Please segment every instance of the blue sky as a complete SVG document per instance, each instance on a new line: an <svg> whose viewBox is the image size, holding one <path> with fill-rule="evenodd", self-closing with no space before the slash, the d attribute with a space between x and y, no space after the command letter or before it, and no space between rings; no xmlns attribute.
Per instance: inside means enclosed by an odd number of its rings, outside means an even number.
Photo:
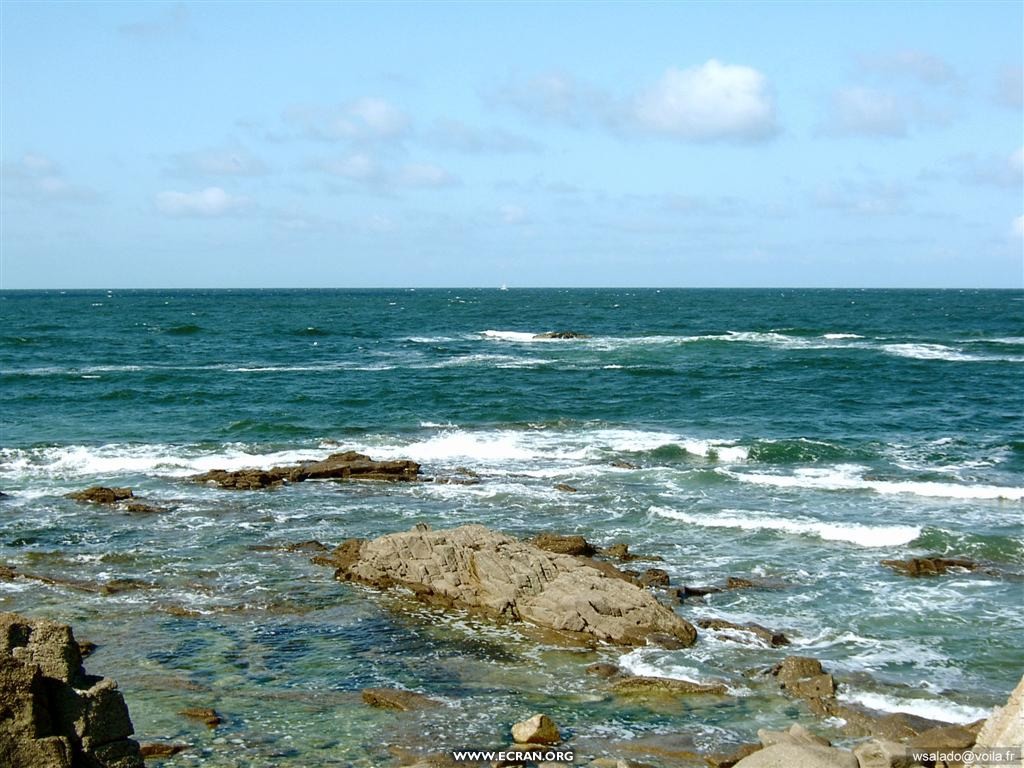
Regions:
<svg viewBox="0 0 1024 768"><path fill-rule="evenodd" d="M0 285L5 288L76 287L659 286L792 286L1023 287L1024 175L1021 68L1024 58L1024 3L925 3L47 3L0 3L2 215Z"/></svg>

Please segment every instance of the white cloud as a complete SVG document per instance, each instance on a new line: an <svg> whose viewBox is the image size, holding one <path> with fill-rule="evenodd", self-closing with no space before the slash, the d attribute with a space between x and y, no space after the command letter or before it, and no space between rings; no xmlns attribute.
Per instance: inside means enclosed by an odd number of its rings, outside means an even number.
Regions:
<svg viewBox="0 0 1024 768"><path fill-rule="evenodd" d="M504 223L511 225L520 225L526 223L529 219L528 211L523 206L508 204L500 207L498 212L501 219Z"/></svg>
<svg viewBox="0 0 1024 768"><path fill-rule="evenodd" d="M831 115L826 125L829 132L841 134L854 134L899 137L905 136L907 131L907 118L905 108L893 93L858 86L840 89L834 95Z"/></svg>
<svg viewBox="0 0 1024 768"><path fill-rule="evenodd" d="M493 103L503 104L531 116L575 127L598 125L623 137L647 133L687 141L733 140L748 141L768 138L778 132L774 97L768 80L760 71L748 66L727 64L711 58L703 64L685 69L669 68L656 83L645 89L622 97L614 97L605 91L582 83L568 75L559 73L541 75L523 83L503 86L491 92L487 99Z"/></svg>
<svg viewBox="0 0 1024 768"><path fill-rule="evenodd" d="M814 199L817 205L861 216L893 215L908 212L909 189L900 183L873 181L858 182L846 181L845 182L820 185L815 192Z"/></svg>
<svg viewBox="0 0 1024 768"><path fill-rule="evenodd" d="M231 146L171 155L171 167L167 170L171 175L186 176L256 176L265 174L268 170L262 160L241 146Z"/></svg>
<svg viewBox="0 0 1024 768"><path fill-rule="evenodd" d="M1007 67L1000 73L995 92L995 99L997 103L1007 107L1018 109L1024 107L1024 68L1017 66Z"/></svg>
<svg viewBox="0 0 1024 768"><path fill-rule="evenodd" d="M364 183L372 183L379 182L383 177L383 172L373 157L365 153L354 153L338 159L324 161L319 164L320 169L332 175L337 176Z"/></svg>
<svg viewBox="0 0 1024 768"><path fill-rule="evenodd" d="M1024 147L1020 147L1008 155L981 157L971 154L962 155L952 158L950 162L959 167L959 176L961 180L970 183L1012 188L1017 191L1024 182Z"/></svg>
<svg viewBox="0 0 1024 768"><path fill-rule="evenodd" d="M635 100L632 116L640 127L649 131L687 140L753 140L766 138L777 132L775 104L767 78L758 70L745 66L724 64L712 58L703 65L682 70L669 68L659 81Z"/></svg>
<svg viewBox="0 0 1024 768"><path fill-rule="evenodd" d="M426 143L441 149L472 154L492 153L497 154L540 152L540 145L530 138L495 128L484 129L473 128L458 120L442 120L435 123L434 127L426 136Z"/></svg>
<svg viewBox="0 0 1024 768"><path fill-rule="evenodd" d="M593 121L605 119L611 111L610 100L607 94L581 83L568 74L555 72L538 75L524 82L505 84L484 95L485 100L492 103L505 105L533 117L577 127Z"/></svg>
<svg viewBox="0 0 1024 768"><path fill-rule="evenodd" d="M316 162L313 167L334 176L343 178L379 192L390 192L400 188L439 188L459 185L460 180L444 168L430 163L408 163L398 167L391 163L381 163L376 157L364 152L356 152L340 158Z"/></svg>
<svg viewBox="0 0 1024 768"><path fill-rule="evenodd" d="M247 198L232 195L219 187L209 187L202 190L191 192L165 191L158 193L155 200L157 210L166 215L176 217L220 217L236 213L250 206L251 201Z"/></svg>
<svg viewBox="0 0 1024 768"><path fill-rule="evenodd" d="M365 97L334 108L326 108L315 106L295 106L285 112L285 120L298 126L308 138L332 141L342 140L365 141L376 141L399 140L408 134L413 123L408 114L385 99L377 97Z"/></svg>
<svg viewBox="0 0 1024 768"><path fill-rule="evenodd" d="M1012 223L1012 230L1014 234L1018 237L1024 238L1024 214L1015 218Z"/></svg>
<svg viewBox="0 0 1024 768"><path fill-rule="evenodd" d="M398 174L398 180L401 185L413 187L444 187L458 184L458 179L446 170L436 165L423 163L412 163L404 166Z"/></svg>
<svg viewBox="0 0 1024 768"><path fill-rule="evenodd" d="M954 70L950 64L940 57L920 50L907 49L877 55L861 57L859 61L861 69L888 78L901 76L913 78L927 85L942 85L952 83L958 79Z"/></svg>
<svg viewBox="0 0 1024 768"><path fill-rule="evenodd" d="M3 180L2 188L5 196L47 203L94 203L100 200L100 194L92 187L70 181L57 162L47 156L35 153L27 153L18 161L3 164L0 170Z"/></svg>

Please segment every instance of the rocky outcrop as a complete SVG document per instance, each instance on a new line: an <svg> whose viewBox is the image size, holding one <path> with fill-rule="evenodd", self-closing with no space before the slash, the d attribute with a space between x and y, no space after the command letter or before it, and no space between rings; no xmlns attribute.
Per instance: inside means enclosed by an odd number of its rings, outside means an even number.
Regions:
<svg viewBox="0 0 1024 768"><path fill-rule="evenodd" d="M337 579L355 581L382 589L402 586L424 601L438 606L463 608L514 621L525 621L541 627L622 645L640 645L663 638L687 647L697 639L693 626L659 603L647 591L622 578L613 578L579 558L550 552L475 524L444 531L432 531L425 526L369 541L357 539L346 541L329 555L315 558L317 563L334 565Z"/></svg>
<svg viewBox="0 0 1024 768"><path fill-rule="evenodd" d="M583 339L590 337L588 335L570 330L561 330L559 331L552 331L536 334L532 337L539 340L548 339L568 340L566 339Z"/></svg>
<svg viewBox="0 0 1024 768"><path fill-rule="evenodd" d="M130 488L94 486L86 489L68 494L68 498L82 502L110 506L126 512L138 514L149 514L168 511L161 507L150 504L136 497Z"/></svg>
<svg viewBox="0 0 1024 768"><path fill-rule="evenodd" d="M974 571L980 567L978 563L967 559L957 558L927 557L929 558L912 558L905 560L882 560L881 564L892 569L898 573L913 577L943 575L951 570L968 571Z"/></svg>
<svg viewBox="0 0 1024 768"><path fill-rule="evenodd" d="M684 695L706 694L711 695L725 695L727 691L726 685L718 683L710 684L698 683L685 680L658 677L630 676L616 680L611 687L614 693L624 696L666 696L673 697Z"/></svg>
<svg viewBox="0 0 1024 768"><path fill-rule="evenodd" d="M127 707L113 680L86 675L82 667L80 652L70 627L50 621L31 620L9 612L0 615L0 764L7 768L141 768L143 764L138 743L128 738L134 732Z"/></svg>
<svg viewBox="0 0 1024 768"><path fill-rule="evenodd" d="M581 535L562 535L550 533L542 533L532 539L530 543L539 548L553 553L589 557L595 554L595 548Z"/></svg>
<svg viewBox="0 0 1024 768"><path fill-rule="evenodd" d="M769 673L775 677L780 687L788 693L797 697L811 700L820 699L830 699L835 696L836 684L831 674L826 673L819 660L808 657L790 656L771 669Z"/></svg>
<svg viewBox="0 0 1024 768"><path fill-rule="evenodd" d="M366 480L400 482L417 481L421 465L411 460L377 461L357 452L348 451L332 454L322 461L272 468L268 470L246 469L231 471L217 469L192 477L192 481L200 483L212 483L224 488L244 490L252 490L278 486L283 484L322 479L343 480Z"/></svg>
<svg viewBox="0 0 1024 768"><path fill-rule="evenodd" d="M1024 676L1011 693L1006 705L995 710L982 727L977 736L976 742L977 748L1010 747L1017 747L1024 750ZM1024 761L1019 760L1018 765Z"/></svg>

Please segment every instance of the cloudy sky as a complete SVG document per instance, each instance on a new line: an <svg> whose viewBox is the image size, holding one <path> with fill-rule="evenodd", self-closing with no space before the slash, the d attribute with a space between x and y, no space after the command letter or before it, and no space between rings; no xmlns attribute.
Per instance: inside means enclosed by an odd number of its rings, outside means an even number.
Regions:
<svg viewBox="0 0 1024 768"><path fill-rule="evenodd" d="M674 286L1022 287L1024 239L1023 4L1019 2L781 3L70 3L5 1L0 6L0 149L2 153L1 287Z"/></svg>

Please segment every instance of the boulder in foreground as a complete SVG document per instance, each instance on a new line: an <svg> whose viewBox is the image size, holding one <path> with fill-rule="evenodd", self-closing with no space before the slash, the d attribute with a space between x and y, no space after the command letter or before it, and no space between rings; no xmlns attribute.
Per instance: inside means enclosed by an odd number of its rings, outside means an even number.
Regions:
<svg viewBox="0 0 1024 768"><path fill-rule="evenodd" d="M511 729L514 741L520 744L556 744L562 739L556 724L545 714L536 714L528 719L514 724Z"/></svg>
<svg viewBox="0 0 1024 768"><path fill-rule="evenodd" d="M87 675L82 668L80 652L70 627L54 622L28 619L13 613L0 613L0 764L7 768L142 768L143 762L138 742L127 738L134 732L127 708L114 680Z"/></svg>
<svg viewBox="0 0 1024 768"><path fill-rule="evenodd" d="M246 469L232 471L217 469L191 477L192 481L200 483L212 483L228 489L252 490L315 479L356 480L369 480L399 482L417 481L421 466L412 460L396 460L378 461L354 451L347 451L333 454L321 461L272 468L268 470Z"/></svg>
<svg viewBox="0 0 1024 768"><path fill-rule="evenodd" d="M315 558L318 563L335 566L337 579L354 581L382 589L404 587L429 604L473 610L514 621L523 621L560 632L580 634L615 644L634 646L667 639L680 646L692 646L697 634L693 626L661 604L649 592L627 580L612 577L574 556L554 553L476 524L435 532L423 526L407 532L386 535L371 541L354 539L345 542L328 555Z"/></svg>

